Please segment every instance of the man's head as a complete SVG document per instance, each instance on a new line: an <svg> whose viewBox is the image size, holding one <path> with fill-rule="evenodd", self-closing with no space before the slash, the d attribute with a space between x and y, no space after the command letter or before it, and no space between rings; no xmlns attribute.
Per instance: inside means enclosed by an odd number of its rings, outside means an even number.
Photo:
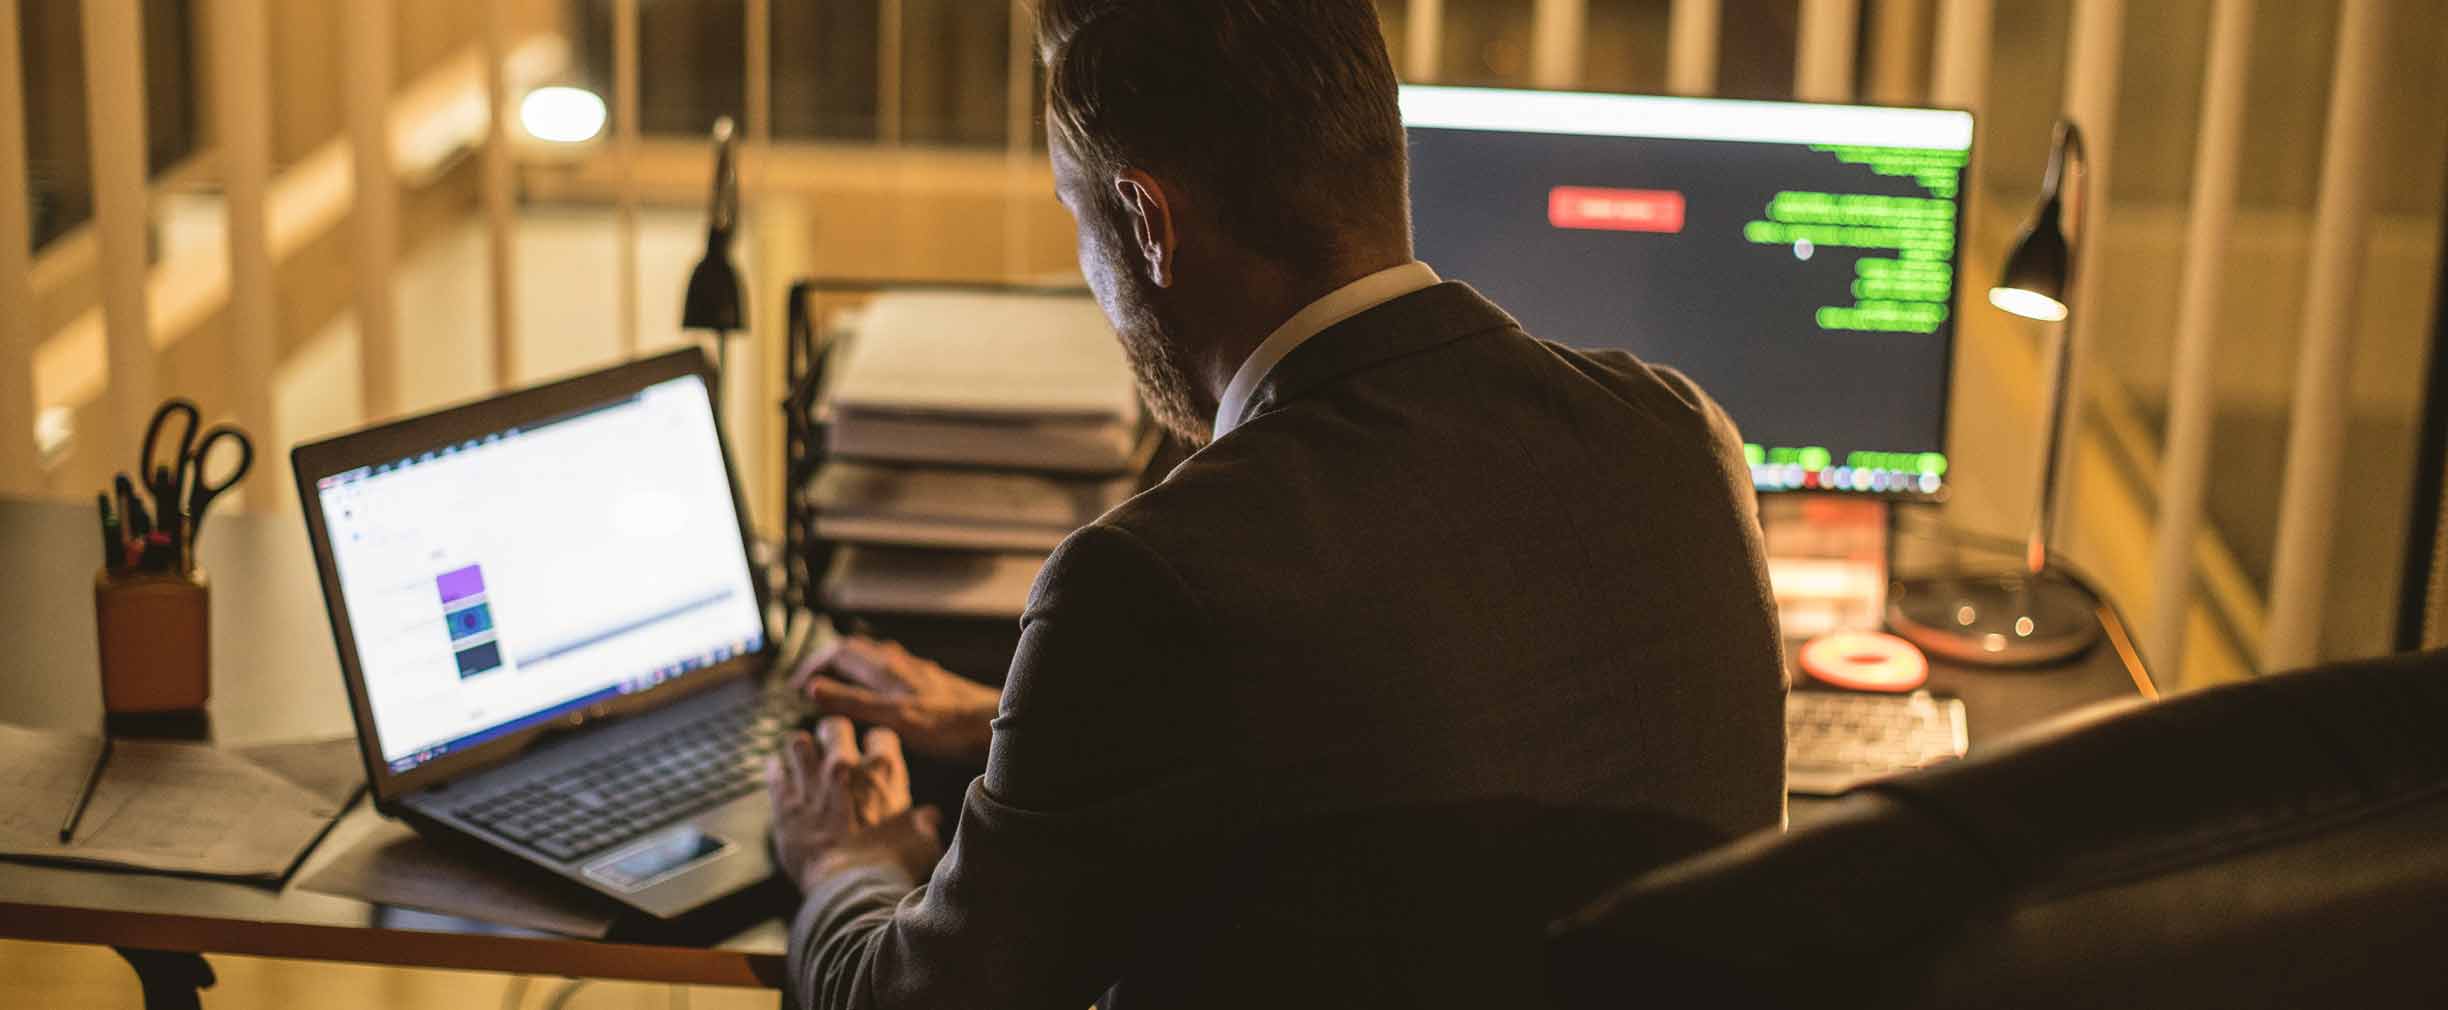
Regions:
<svg viewBox="0 0 2448 1010"><path fill-rule="evenodd" d="M1254 344L1299 307L1354 278L1410 258L1407 162L1394 75L1370 0L1039 0L1038 43L1049 74L1047 117L1058 190L1078 223L1080 265L1123 341L1151 406L1166 426L1194 441L1205 441L1222 383Z"/></svg>

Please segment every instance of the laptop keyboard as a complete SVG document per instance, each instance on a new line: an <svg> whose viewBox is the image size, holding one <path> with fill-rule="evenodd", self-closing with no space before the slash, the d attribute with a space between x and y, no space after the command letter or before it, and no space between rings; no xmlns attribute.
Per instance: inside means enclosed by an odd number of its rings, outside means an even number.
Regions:
<svg viewBox="0 0 2448 1010"><path fill-rule="evenodd" d="M453 810L456 816L560 861L572 861L619 845L651 831L762 789L764 756L771 753L778 723L754 704L745 704L687 723L664 734L623 748L617 756L518 786Z"/></svg>
<svg viewBox="0 0 2448 1010"><path fill-rule="evenodd" d="M1793 691L1788 696L1786 714L1788 791L1801 794L1835 795L1868 781L1963 756L1968 742L1961 700L1938 698L1923 690L1906 696L1840 693L1824 691Z"/></svg>

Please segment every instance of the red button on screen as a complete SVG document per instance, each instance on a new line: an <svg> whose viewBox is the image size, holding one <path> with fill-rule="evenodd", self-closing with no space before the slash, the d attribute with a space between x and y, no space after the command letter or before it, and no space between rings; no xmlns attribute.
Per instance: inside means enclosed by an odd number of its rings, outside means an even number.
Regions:
<svg viewBox="0 0 2448 1010"><path fill-rule="evenodd" d="M1551 222L1556 228L1662 233L1678 233L1685 227L1685 197L1677 191L1632 190L1577 187L1559 187L1552 190L1549 209Z"/></svg>

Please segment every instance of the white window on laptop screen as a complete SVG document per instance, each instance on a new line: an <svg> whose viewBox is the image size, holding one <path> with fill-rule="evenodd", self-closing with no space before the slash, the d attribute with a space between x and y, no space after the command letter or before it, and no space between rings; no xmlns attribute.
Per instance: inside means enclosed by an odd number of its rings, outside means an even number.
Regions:
<svg viewBox="0 0 2448 1010"><path fill-rule="evenodd" d="M759 647L763 631L709 400L699 379L687 376L581 414L492 435L322 481L319 493L384 759L400 769L567 708L638 689Z"/></svg>

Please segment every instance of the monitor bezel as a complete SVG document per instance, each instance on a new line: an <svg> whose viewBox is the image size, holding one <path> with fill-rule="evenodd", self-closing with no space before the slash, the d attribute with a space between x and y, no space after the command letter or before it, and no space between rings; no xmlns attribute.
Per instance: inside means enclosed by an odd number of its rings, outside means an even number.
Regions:
<svg viewBox="0 0 2448 1010"><path fill-rule="evenodd" d="M1978 176L1979 115L1973 109L1941 105L1913 105L1874 103L1838 103L1594 91L1562 88L1467 86L1405 83L1399 89L1406 94L1419 90L1468 91L1517 96L1564 96L1814 109L1882 110L1957 113L1970 119L1969 138L1964 149L1966 159L1956 199L1955 244L1948 264L1955 280L1942 355L1942 381L1938 407L1939 453L1947 458L1947 470L1936 493L1917 490L1860 491L1817 487L1762 489L1753 481L1754 492L1763 495L1821 495L1847 500L1877 500L1897 504L1944 504L1952 495L1958 461L1954 459L1953 400L1958 352L1967 304L1962 280L1971 193ZM1490 131L1540 133L1565 136L1610 137L1627 140L1672 138L1547 131ZM1403 119L1407 149L1413 124L1407 110ZM1416 127L1469 132L1467 127ZM1730 143L1775 141L1725 140Z"/></svg>
<svg viewBox="0 0 2448 1010"><path fill-rule="evenodd" d="M508 761L543 741L591 723L611 721L659 708L766 669L779 647L770 618L770 589L746 548L755 542L736 466L721 420L722 396L713 368L703 351L693 347L305 444L292 449L292 465L369 786L379 810L391 814L398 800L429 787ZM547 420L632 396L660 383L693 376L703 381L716 421L716 432L763 634L760 649L625 695L602 701L457 751L440 754L404 771L394 772L384 757L318 493L320 481L353 470L455 445L525 423Z"/></svg>

